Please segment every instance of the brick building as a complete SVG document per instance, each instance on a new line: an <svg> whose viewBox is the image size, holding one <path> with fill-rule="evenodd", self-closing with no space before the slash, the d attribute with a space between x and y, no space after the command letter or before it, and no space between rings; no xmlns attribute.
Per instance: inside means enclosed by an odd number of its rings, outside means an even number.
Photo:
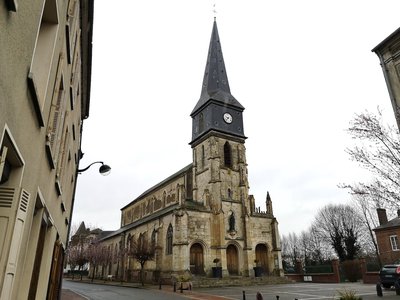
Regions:
<svg viewBox="0 0 400 300"><path fill-rule="evenodd" d="M388 263L392 263L396 261L400 261L400 239L399 241L400 233L400 210L397 211L397 216L389 221L385 209L378 209L377 212L380 225L374 229L377 241L380 256L382 263L386 264Z"/></svg>

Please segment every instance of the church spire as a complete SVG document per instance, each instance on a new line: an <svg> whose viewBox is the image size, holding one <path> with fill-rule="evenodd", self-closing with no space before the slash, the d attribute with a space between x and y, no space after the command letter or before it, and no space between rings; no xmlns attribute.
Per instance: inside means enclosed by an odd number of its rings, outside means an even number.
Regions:
<svg viewBox="0 0 400 300"><path fill-rule="evenodd" d="M243 115L244 108L231 94L220 42L216 21L214 20L207 60L200 98L197 103L190 116L192 117L192 140L189 144L194 147L209 135L220 135L242 142L246 139L243 128Z"/></svg>
<svg viewBox="0 0 400 300"><path fill-rule="evenodd" d="M192 116L210 100L218 101L227 106L231 106L242 111L245 109L231 94L223 56L216 20L214 20L209 49L200 98L191 114Z"/></svg>

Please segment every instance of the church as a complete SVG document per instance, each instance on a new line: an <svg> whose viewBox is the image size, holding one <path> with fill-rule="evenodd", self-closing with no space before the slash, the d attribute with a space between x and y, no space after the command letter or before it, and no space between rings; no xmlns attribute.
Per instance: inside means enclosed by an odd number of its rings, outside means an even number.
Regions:
<svg viewBox="0 0 400 300"><path fill-rule="evenodd" d="M249 194L248 172L247 168L243 114L244 108L235 97L231 94L220 42L216 21L214 20L200 98L195 105L190 115L192 119L192 137L190 143L194 160L174 174L145 191L139 196L121 209L121 227L98 241L115 257L102 268L103 275L110 275L130 281L141 266L122 251L134 240L146 239L154 245L155 259L147 261L144 268L147 280L158 280L158 278L189 272L194 276L212 277L212 267L220 267L223 277L234 276L255 277L255 267L261 267L264 276L283 276L280 242L278 223L273 213L271 197L267 192L264 211L256 207L255 198Z"/></svg>

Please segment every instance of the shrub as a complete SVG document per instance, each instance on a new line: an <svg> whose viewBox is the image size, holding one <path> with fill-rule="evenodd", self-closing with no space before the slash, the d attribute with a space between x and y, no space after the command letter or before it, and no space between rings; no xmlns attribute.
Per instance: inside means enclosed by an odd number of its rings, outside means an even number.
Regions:
<svg viewBox="0 0 400 300"><path fill-rule="evenodd" d="M358 296L357 296L355 291L349 290L343 289L345 290L339 291L338 290L339 298L341 300L362 300L362 297Z"/></svg>

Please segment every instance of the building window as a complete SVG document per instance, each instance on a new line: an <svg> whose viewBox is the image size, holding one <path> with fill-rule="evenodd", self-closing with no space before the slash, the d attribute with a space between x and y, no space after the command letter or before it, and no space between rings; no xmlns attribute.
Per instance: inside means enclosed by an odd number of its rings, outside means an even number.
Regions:
<svg viewBox="0 0 400 300"><path fill-rule="evenodd" d="M167 255L171 255L172 253L173 230L172 225L170 224L167 231L166 246L166 253Z"/></svg>
<svg viewBox="0 0 400 300"><path fill-rule="evenodd" d="M53 87L49 82L50 74L54 53L55 45L57 37L58 25L57 2L56 0L46 0L44 6L34 52L28 77L29 88L31 93L33 102L40 126L44 126L43 117L42 113L48 88Z"/></svg>
<svg viewBox="0 0 400 300"><path fill-rule="evenodd" d="M48 122L47 129L46 152L50 164L53 169L57 167L57 173L59 173L61 168L64 167L59 164L62 163L63 152L67 149L68 137L66 130L66 120L67 110L65 96L65 89L64 78L62 72L64 60L63 58L63 54L60 54L56 78L56 83L53 95Z"/></svg>
<svg viewBox="0 0 400 300"><path fill-rule="evenodd" d="M23 171L24 161L16 143L6 124L3 134L2 138L0 132L0 185L15 186L19 186L22 177ZM0 203L0 207L4 207L4 206ZM1 227L0 230L1 233Z"/></svg>
<svg viewBox="0 0 400 300"><path fill-rule="evenodd" d="M118 245L116 242L114 249L114 261L115 263L118 262Z"/></svg>
<svg viewBox="0 0 400 300"><path fill-rule="evenodd" d="M202 145L201 150L201 167L204 168L205 168L205 152L204 145Z"/></svg>
<svg viewBox="0 0 400 300"><path fill-rule="evenodd" d="M16 0L8 0L4 1L6 2L7 9L10 11L17 12L18 6L18 4Z"/></svg>
<svg viewBox="0 0 400 300"><path fill-rule="evenodd" d="M152 249L155 249L156 245L156 232L154 229L151 236L151 245Z"/></svg>
<svg viewBox="0 0 400 300"><path fill-rule="evenodd" d="M227 141L224 145L224 163L225 167L227 167L231 168L232 166L232 158L231 147L229 143Z"/></svg>
<svg viewBox="0 0 400 300"><path fill-rule="evenodd" d="M144 250L145 246L145 237L144 233L140 233L138 240L138 250L139 248L142 252Z"/></svg>
<svg viewBox="0 0 400 300"><path fill-rule="evenodd" d="M235 231L235 217L233 211L229 217L229 231Z"/></svg>
<svg viewBox="0 0 400 300"><path fill-rule="evenodd" d="M397 235L392 235L391 237L390 235L390 240L391 246L393 251L398 251L400 250L399 247L398 239Z"/></svg>
<svg viewBox="0 0 400 300"><path fill-rule="evenodd" d="M129 232L126 242L126 247L128 250L129 251L131 250L132 242L131 244L132 239L131 241L132 238L130 233Z"/></svg>

